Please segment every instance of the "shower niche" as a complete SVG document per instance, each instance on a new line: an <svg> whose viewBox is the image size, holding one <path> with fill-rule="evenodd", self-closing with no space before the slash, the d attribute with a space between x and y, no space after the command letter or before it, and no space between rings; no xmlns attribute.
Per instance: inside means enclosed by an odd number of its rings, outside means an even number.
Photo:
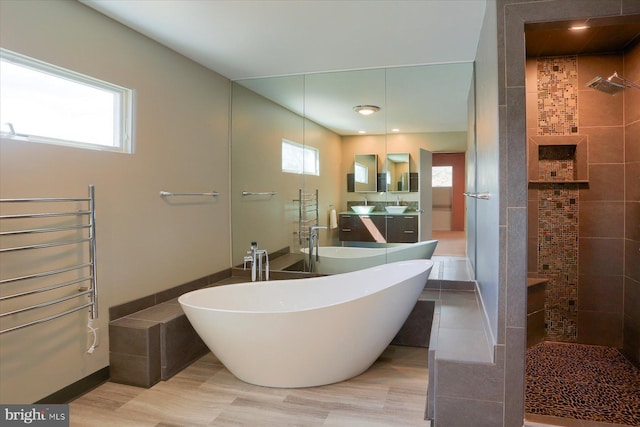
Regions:
<svg viewBox="0 0 640 427"><path fill-rule="evenodd" d="M528 138L528 179L530 183L588 183L588 163L587 136L583 135L569 136L532 136Z"/></svg>

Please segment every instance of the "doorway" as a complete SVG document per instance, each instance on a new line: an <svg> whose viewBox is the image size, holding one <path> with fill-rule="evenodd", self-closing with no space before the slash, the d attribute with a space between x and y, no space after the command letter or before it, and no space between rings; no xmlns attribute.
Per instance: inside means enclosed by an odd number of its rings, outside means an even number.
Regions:
<svg viewBox="0 0 640 427"><path fill-rule="evenodd" d="M433 202L432 206L433 224L433 238L439 240L435 255L450 256L466 256L465 209L465 201L464 192L466 178L465 173L465 153L433 153Z"/></svg>

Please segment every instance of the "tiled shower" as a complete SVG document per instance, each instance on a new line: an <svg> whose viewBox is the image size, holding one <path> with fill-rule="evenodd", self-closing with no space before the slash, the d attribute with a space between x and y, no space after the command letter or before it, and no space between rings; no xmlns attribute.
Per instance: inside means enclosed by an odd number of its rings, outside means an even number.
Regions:
<svg viewBox="0 0 640 427"><path fill-rule="evenodd" d="M640 279L637 272L640 220L638 178L640 121L640 91L630 88L614 96L585 87L587 82L597 76L607 77L617 72L634 81L640 80L640 45L626 53L531 58L527 62L527 128L528 144L534 143L537 137L568 137L566 146L560 138L552 145L537 145L536 176L529 176L529 252L528 275L547 279L545 319L547 340L600 345L625 349L626 354L637 363L640 355L639 310ZM585 137L581 155L573 142L579 136Z"/></svg>

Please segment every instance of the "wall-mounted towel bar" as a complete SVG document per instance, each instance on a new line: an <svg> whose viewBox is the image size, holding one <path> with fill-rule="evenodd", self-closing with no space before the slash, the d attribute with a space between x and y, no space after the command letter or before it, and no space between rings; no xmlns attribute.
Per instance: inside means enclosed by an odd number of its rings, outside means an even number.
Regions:
<svg viewBox="0 0 640 427"><path fill-rule="evenodd" d="M477 193L465 192L464 194L465 196L474 198L478 199L489 200L490 198L490 193L486 192L481 193Z"/></svg>
<svg viewBox="0 0 640 427"><path fill-rule="evenodd" d="M0 334L6 333L51 320L88 308L89 319L93 320L98 318L95 224L95 186L89 185L89 197L73 198L22 198L0 199L0 203L4 206L28 203L34 204L55 202L60 212L37 212L0 215L0 219L5 224L12 224L11 220L29 221L34 220L39 222L40 227L16 229L0 232L5 242L23 239L32 234L51 233L59 238L52 237L52 241L16 245L0 248L0 254L70 245L76 245L84 260L79 262L74 256L74 264L38 272L19 275L0 280L0 284L4 292L0 295L0 301L14 300L11 310L0 312L0 318L10 318L2 323L10 325L0 330ZM75 302L71 308L69 303L58 312L34 319L25 319L23 313L52 306L68 301L72 301L80 297L88 297L88 301ZM36 265L40 262L46 262L51 258L50 254L39 257L40 251L36 251L25 265ZM63 224L51 223L51 219L70 217L77 216L79 224ZM79 285L77 289L53 296L50 291L59 290L72 285ZM20 297L31 297L42 293L40 300L27 302ZM58 277L58 282L50 280L38 285L39 281L49 277ZM62 238L60 234L74 232L78 235ZM74 272L75 278L68 277L64 278L65 273ZM15 288L22 280L30 283L19 285L21 289ZM63 208L70 203L74 203L74 207ZM85 205L81 209L77 205ZM72 212L73 208L80 209ZM3 229L11 227L6 225Z"/></svg>
<svg viewBox="0 0 640 427"><path fill-rule="evenodd" d="M206 196L215 197L219 196L219 192L215 191L210 192L206 193L176 193L164 191L160 191L160 196L162 197L183 196Z"/></svg>
<svg viewBox="0 0 640 427"><path fill-rule="evenodd" d="M277 192L275 191L261 192L256 192L242 191L242 196L270 196L277 195Z"/></svg>

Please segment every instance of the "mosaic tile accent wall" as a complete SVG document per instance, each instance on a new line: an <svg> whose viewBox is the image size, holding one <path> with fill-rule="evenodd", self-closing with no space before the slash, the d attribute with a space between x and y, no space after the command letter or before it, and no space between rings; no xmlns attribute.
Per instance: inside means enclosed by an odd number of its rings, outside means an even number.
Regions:
<svg viewBox="0 0 640 427"><path fill-rule="evenodd" d="M568 135L577 133L578 113L578 89L577 56L565 56L563 57L539 58L537 62L538 100L537 98L538 135Z"/></svg>
<svg viewBox="0 0 640 427"><path fill-rule="evenodd" d="M578 227L579 193L577 184L561 183L551 183L538 186L538 256L537 271L538 275L549 279L546 292L546 339L556 341L577 342L578 288ZM577 56L567 56L565 57L539 58L537 62L538 97L537 99L538 135L571 135L577 133L578 113ZM558 181L575 179L575 149L568 146L540 146L539 159L540 174L547 180Z"/></svg>

